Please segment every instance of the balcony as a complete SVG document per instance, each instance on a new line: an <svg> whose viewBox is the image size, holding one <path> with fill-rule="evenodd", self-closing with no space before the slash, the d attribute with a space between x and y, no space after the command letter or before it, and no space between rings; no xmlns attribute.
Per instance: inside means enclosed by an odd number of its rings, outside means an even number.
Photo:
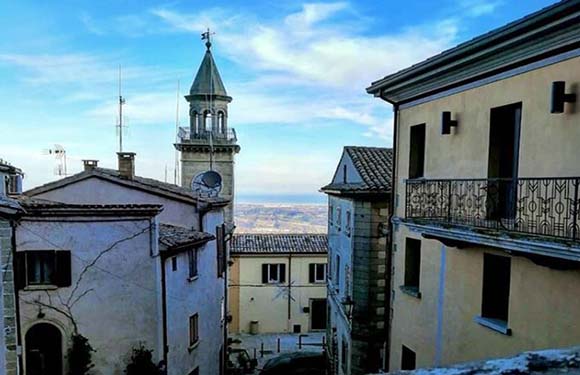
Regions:
<svg viewBox="0 0 580 375"><path fill-rule="evenodd" d="M422 225L431 224L450 229L474 229L479 233L493 234L533 236L549 237L552 241L563 242L577 246L580 239L578 209L580 204L579 197L580 176L568 178L527 178L505 179L419 179L406 181L406 202L405 213L406 221Z"/></svg>
<svg viewBox="0 0 580 375"><path fill-rule="evenodd" d="M215 130L205 130L198 132L192 134L190 128L186 127L180 127L178 134L178 142L182 144L189 144L193 145L200 144L206 144L211 141L214 145L223 145L236 144L237 140L237 136L235 130L231 128L226 129L226 131L222 132Z"/></svg>

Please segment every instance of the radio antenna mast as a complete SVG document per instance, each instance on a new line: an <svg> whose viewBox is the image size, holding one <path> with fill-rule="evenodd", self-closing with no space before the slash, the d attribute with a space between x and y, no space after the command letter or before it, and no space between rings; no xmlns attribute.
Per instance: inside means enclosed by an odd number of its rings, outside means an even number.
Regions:
<svg viewBox="0 0 580 375"><path fill-rule="evenodd" d="M179 79L177 83L176 114L176 143L179 143L179 111L180 89L180 83ZM179 166L179 152L176 148L175 152L174 171L174 184L178 186L179 176L179 170L178 172Z"/></svg>
<svg viewBox="0 0 580 375"><path fill-rule="evenodd" d="M118 85L119 93L119 97L118 95L119 101L118 103L119 107L119 119L117 127L119 138L119 152L123 152L123 132L124 128L123 121L123 106L126 102L122 95L122 86L121 65L119 65L119 81Z"/></svg>

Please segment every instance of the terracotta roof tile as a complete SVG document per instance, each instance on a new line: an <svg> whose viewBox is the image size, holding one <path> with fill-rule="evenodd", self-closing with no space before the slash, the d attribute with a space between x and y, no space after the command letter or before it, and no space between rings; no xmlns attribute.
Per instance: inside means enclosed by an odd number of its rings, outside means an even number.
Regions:
<svg viewBox="0 0 580 375"><path fill-rule="evenodd" d="M326 254L328 250L327 239L327 235L323 234L234 234L231 246L231 254L272 254L303 253Z"/></svg>

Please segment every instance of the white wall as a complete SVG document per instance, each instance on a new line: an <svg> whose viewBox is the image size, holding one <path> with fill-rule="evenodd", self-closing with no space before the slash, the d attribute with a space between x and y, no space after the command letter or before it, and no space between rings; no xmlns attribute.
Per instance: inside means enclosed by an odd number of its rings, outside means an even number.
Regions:
<svg viewBox="0 0 580 375"><path fill-rule="evenodd" d="M73 332L73 325L64 315L50 308L42 307L43 318L39 318L39 307L36 301L63 308L61 300L66 302L72 294L72 300L86 292L71 309L81 334L87 337L94 348L93 359L96 366L91 372L95 375L108 374L122 375L132 348L142 343L149 349L154 349L154 360L159 361L162 355L158 327L161 322L158 315L159 307L159 279L156 275L156 265L160 260L152 255L155 249L150 230L150 221L133 219L98 222L99 218L94 218L94 222L70 221L72 217L59 221L22 221L17 230L17 251L34 250L70 250L73 286L51 290L24 290L20 292L21 321L23 339L30 327L39 322L50 322L63 332L64 346L63 351L66 355L67 342ZM88 268L81 279L81 273L99 254L116 242L135 235L135 238L122 242L101 256L93 266ZM78 290L73 290L78 281Z"/></svg>
<svg viewBox="0 0 580 375"><path fill-rule="evenodd" d="M217 271L217 254L216 243L214 239L198 250L198 265L199 277L189 281L188 256L187 252L183 252L177 255L177 270L172 272L172 263L170 258L165 264L167 288L168 334L169 351L168 356L168 374L173 375L186 375L198 366L201 374L219 374L219 352L223 341L222 310L222 300L224 296L224 278L218 278ZM193 348L189 348L189 317L195 313L199 313L199 344ZM214 211L205 215L203 221L204 231L215 234L215 227L223 222L223 215L221 211Z"/></svg>
<svg viewBox="0 0 580 375"><path fill-rule="evenodd" d="M198 218L195 205L166 198L150 193L127 187L94 177L62 187L58 189L43 193L36 196L38 198L67 203L94 204L159 204L163 205L164 209L158 217L160 222L189 228L198 228Z"/></svg>
<svg viewBox="0 0 580 375"><path fill-rule="evenodd" d="M354 220L354 205L352 200L333 196L329 196L329 205L333 206L334 218L329 223L328 230L329 252L329 263L332 269L329 268L329 285L328 304L330 308L330 329L335 328L338 342L337 349L340 353L343 339L346 339L349 343L349 353L352 352L350 343L351 331L350 324L345 314L341 301L348 295L352 297L352 279L353 261L352 256L353 252L354 226L352 220ZM345 230L346 224L346 212L351 211L351 237L347 235ZM341 207L341 214L342 216L340 232L336 223L337 207ZM340 279L336 280L337 255L340 255ZM338 355L338 368L339 374L344 374L340 365L340 354ZM346 283L347 276L350 280L350 287L348 293L346 289ZM347 275L347 269L351 271Z"/></svg>

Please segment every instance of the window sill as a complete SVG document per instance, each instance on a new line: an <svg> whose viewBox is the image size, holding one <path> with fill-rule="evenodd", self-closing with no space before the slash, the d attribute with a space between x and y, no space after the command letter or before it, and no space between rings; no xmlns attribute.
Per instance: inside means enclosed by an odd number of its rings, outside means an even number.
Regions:
<svg viewBox="0 0 580 375"><path fill-rule="evenodd" d="M199 345L200 340L197 340L197 341L188 347L188 352L190 353L198 347Z"/></svg>
<svg viewBox="0 0 580 375"><path fill-rule="evenodd" d="M186 280L189 282L193 282L197 280L198 278L199 280L199 275L195 275L197 276L190 277Z"/></svg>
<svg viewBox="0 0 580 375"><path fill-rule="evenodd" d="M487 318L479 316L474 317L474 321L483 326L490 329L505 335L510 336L512 335L512 330L508 327L507 322L497 319Z"/></svg>
<svg viewBox="0 0 580 375"><path fill-rule="evenodd" d="M415 287L402 285L401 284L400 289L403 293L418 299L421 299L421 293L417 287Z"/></svg>
<svg viewBox="0 0 580 375"><path fill-rule="evenodd" d="M49 290L57 290L58 288L58 286L54 285L28 285L22 290L26 291L30 291Z"/></svg>

